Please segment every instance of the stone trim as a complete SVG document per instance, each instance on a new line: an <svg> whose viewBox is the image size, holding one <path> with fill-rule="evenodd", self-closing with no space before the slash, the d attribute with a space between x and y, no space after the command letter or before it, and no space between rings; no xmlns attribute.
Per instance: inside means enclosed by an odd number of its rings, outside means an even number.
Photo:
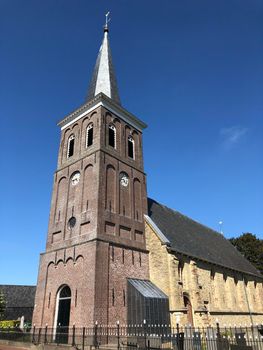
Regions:
<svg viewBox="0 0 263 350"><path fill-rule="evenodd" d="M148 224L157 235L161 241L164 245L170 246L170 242L167 238L158 227L154 222L149 216L145 214L144 216L146 221Z"/></svg>
<svg viewBox="0 0 263 350"><path fill-rule="evenodd" d="M138 130L141 131L148 126L142 121L122 107L118 105L111 99L104 94L100 92L94 99L87 103L83 105L79 108L68 115L63 119L56 124L61 127L61 131L67 127L81 118L88 113L89 113L96 109L97 107L102 106L104 107Z"/></svg>

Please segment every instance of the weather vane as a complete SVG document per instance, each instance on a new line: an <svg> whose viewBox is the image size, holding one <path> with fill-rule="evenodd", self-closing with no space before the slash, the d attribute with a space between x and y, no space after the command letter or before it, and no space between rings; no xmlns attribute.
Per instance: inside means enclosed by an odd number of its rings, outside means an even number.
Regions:
<svg viewBox="0 0 263 350"><path fill-rule="evenodd" d="M107 29L108 24L110 21L110 19L108 17L110 13L110 11L108 11L105 15L105 26Z"/></svg>

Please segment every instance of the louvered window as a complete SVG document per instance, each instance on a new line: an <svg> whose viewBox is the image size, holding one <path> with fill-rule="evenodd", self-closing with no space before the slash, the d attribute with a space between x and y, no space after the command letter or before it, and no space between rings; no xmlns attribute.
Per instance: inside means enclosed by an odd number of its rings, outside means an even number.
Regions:
<svg viewBox="0 0 263 350"><path fill-rule="evenodd" d="M93 124L91 124L93 123L89 124L87 128L86 141L86 147L88 147L92 145L93 143Z"/></svg>
<svg viewBox="0 0 263 350"><path fill-rule="evenodd" d="M72 155L73 157L74 152L74 148L75 136L73 135L71 135L68 140L67 158L71 157Z"/></svg>
<svg viewBox="0 0 263 350"><path fill-rule="evenodd" d="M128 138L128 156L133 159L134 159L134 140L130 135Z"/></svg>
<svg viewBox="0 0 263 350"><path fill-rule="evenodd" d="M116 148L116 129L114 125L110 124L109 127L109 132L108 137L109 135L109 141L108 141L110 146L114 148Z"/></svg>

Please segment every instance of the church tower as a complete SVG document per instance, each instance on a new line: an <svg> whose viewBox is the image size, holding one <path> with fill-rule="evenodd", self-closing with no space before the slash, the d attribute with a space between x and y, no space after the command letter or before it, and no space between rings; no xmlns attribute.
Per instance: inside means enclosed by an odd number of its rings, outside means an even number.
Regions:
<svg viewBox="0 0 263 350"><path fill-rule="evenodd" d="M142 142L142 132L146 125L140 120L121 106L111 55L108 36L107 23L104 29L104 37L97 59L87 98L84 105L71 113L58 123L61 130L61 138L58 157L57 169L54 175L53 189L46 248L45 253L41 254L33 321L37 327L71 326L74 324L78 327L94 325L96 321L102 324L113 324L118 320L123 323L127 323L127 314L128 306L127 287L129 279L147 280L149 276L148 265L148 255L145 244L144 215L147 209L146 178L143 165Z"/></svg>

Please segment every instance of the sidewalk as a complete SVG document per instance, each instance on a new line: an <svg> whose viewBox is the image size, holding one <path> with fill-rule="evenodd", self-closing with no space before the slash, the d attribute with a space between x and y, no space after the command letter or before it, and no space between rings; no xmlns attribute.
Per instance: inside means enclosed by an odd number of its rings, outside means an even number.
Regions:
<svg viewBox="0 0 263 350"><path fill-rule="evenodd" d="M28 350L28 349L21 347L17 346L19 347L14 346L4 345L0 344L0 350L19 350L17 349L22 350Z"/></svg>

